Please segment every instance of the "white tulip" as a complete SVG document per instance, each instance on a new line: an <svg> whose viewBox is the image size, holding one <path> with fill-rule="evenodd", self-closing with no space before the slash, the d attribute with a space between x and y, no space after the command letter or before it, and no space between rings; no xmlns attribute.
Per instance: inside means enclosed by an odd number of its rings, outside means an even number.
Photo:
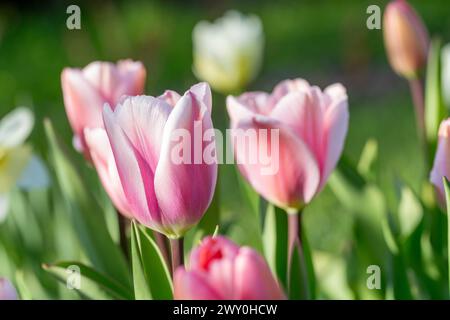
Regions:
<svg viewBox="0 0 450 320"><path fill-rule="evenodd" d="M197 24L193 31L193 40L194 72L199 79L206 81L216 90L223 93L235 93L240 90L243 90L247 84L255 78L259 71L261 66L263 57L264 37L262 24L259 18L254 15L245 16L239 12L233 11L229 11L222 17L218 19L213 23L202 21Z"/></svg>
<svg viewBox="0 0 450 320"><path fill-rule="evenodd" d="M3 118L0 122L0 222L3 221L9 208L9 193L13 187L18 186L26 190L37 188L45 187L49 184L49 180L47 170L43 163L37 157L33 155L31 146L25 143L33 128L34 124L34 117L32 112L28 109L24 107L18 107Z"/></svg>

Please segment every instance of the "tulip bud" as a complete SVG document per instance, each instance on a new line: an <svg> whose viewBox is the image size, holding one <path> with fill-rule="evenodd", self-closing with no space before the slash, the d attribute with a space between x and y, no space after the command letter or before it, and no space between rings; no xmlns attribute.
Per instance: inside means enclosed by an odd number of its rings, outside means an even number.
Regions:
<svg viewBox="0 0 450 320"><path fill-rule="evenodd" d="M140 223L171 238L181 237L186 231L200 220L211 202L217 178L217 161L208 163L203 158L195 160L195 154L178 163L176 148L187 147L190 155L191 146L197 146L196 150L202 158L206 146L215 150L215 141L206 142L195 134L196 129L202 132L213 129L211 117L211 92L208 84L202 83L192 87L181 97L171 90L159 97L141 96L127 97L112 110L106 104L103 113L105 128L109 141L123 192L131 214ZM121 193L119 182L110 188L118 188L117 194ZM183 155L188 156L188 152L183 151ZM180 133L183 139L179 143ZM111 163L110 168L114 167Z"/></svg>
<svg viewBox="0 0 450 320"><path fill-rule="evenodd" d="M234 11L230 11L213 23L202 21L197 24L193 31L193 42L194 72L198 78L208 82L215 90L224 93L232 93L243 89L251 81L255 78L261 66L263 54L264 38L261 21L257 16L245 16L238 12Z"/></svg>
<svg viewBox="0 0 450 320"><path fill-rule="evenodd" d="M229 96L227 100L227 108L231 120L232 134L253 131L255 135L248 135L247 140L252 148L248 148L245 143L233 142L238 166L242 174L257 192L270 202L282 208L298 210L311 201L314 196L322 189L340 157L344 144L348 126L348 107L346 90L341 84L335 84L322 91L317 87L309 85L304 79L282 81L270 94L262 92L249 92L237 97ZM269 149L271 156L266 159L261 158L261 154L267 154ZM278 141L272 141L271 135L278 133ZM259 138L262 130L267 133L265 138ZM263 170L274 167L273 171Z"/></svg>
<svg viewBox="0 0 450 320"><path fill-rule="evenodd" d="M84 133L85 128L103 128L102 111L104 103L108 103L114 108L123 95L130 96L138 95L143 93L146 74L144 66L139 62L134 62L130 60L123 60L115 64L107 62L92 62L83 69L65 68L61 75L62 88L66 113L74 133L73 145L78 151L83 152L87 159L90 159L90 155L87 149Z"/></svg>
<svg viewBox="0 0 450 320"><path fill-rule="evenodd" d="M432 170L430 174L430 180L436 188L439 200L442 206L446 205L445 204L445 192L443 183L442 178L445 177L450 180L450 117L441 123L439 130L439 136L438 145L436 153Z"/></svg>
<svg viewBox="0 0 450 320"><path fill-rule="evenodd" d="M18 296L16 291L14 287L11 282L7 279L2 277L0 277L0 300L18 300Z"/></svg>
<svg viewBox="0 0 450 320"><path fill-rule="evenodd" d="M191 252L189 268L179 267L176 271L174 277L174 298L180 300L275 300L286 299L266 262L256 251L248 247L240 247L224 237L206 237L199 246Z"/></svg>
<svg viewBox="0 0 450 320"><path fill-rule="evenodd" d="M407 2L406 0L394 0L387 5L384 13L383 28L384 40L388 58L391 65L395 72L401 76L410 79L417 77L422 68L426 65L429 45L429 40L427 31L421 19Z"/></svg>

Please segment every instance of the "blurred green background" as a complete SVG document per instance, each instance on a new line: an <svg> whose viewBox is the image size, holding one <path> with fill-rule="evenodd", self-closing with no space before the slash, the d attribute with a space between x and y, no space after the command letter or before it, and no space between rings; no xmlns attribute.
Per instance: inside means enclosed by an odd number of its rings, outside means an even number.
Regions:
<svg viewBox="0 0 450 320"><path fill-rule="evenodd" d="M168 88L182 92L196 81L192 71L192 29L199 20L212 20L231 9L258 15L262 19L265 35L265 51L263 68L258 78L250 85L249 90L271 90L276 83L287 78L301 77L322 87L335 82L342 82L348 90L350 109L350 125L344 154L356 162L367 139L374 138L379 142L378 181L388 191L397 177L419 189L419 180L428 174L422 170L422 160L417 142L412 104L407 83L392 72L385 55L381 30L366 29L367 6L378 3L382 10L388 1L366 0L227 1L94 1L76 2L81 8L81 30L67 30L66 25L66 8L71 2L62 1L34 2L19 5L7 2L0 5L0 117L18 105L30 106L34 111L38 120L30 141L45 160L47 147L42 122L45 117L49 117L66 144L70 144L72 135L64 110L60 82L60 73L65 66L82 67L94 60L115 61L126 57L142 61L147 69L146 94L158 95ZM305 226L313 249L339 254L347 248L352 219L335 198L329 188L325 189L305 212ZM416 1L409 1L422 16L431 35L440 35L445 42L450 42L450 7L447 0ZM240 215L240 199L234 195L235 189L228 187L221 190L229 203L227 207L228 215ZM216 94L213 101L214 112L225 116L224 97Z"/></svg>

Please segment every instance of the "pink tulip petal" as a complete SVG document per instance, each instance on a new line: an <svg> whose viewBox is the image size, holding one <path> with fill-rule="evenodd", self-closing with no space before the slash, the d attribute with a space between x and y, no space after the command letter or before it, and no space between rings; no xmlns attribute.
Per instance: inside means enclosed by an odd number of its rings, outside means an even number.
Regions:
<svg viewBox="0 0 450 320"><path fill-rule="evenodd" d="M132 108L125 109L121 111L120 108L116 109L116 113L113 113L108 106L105 106L103 113L105 126L114 156L118 171L125 195L136 219L143 224L154 229L161 231L159 225L161 221L161 216L154 189L154 173L150 165L142 155L144 152L136 148L130 139L119 125L121 118L125 118L125 112L133 112ZM120 116L117 112L123 112Z"/></svg>
<svg viewBox="0 0 450 320"><path fill-rule="evenodd" d="M277 300L286 299L267 264L261 256L252 249L247 247L242 247L235 261L234 280L234 293L237 299L242 300Z"/></svg>
<svg viewBox="0 0 450 320"><path fill-rule="evenodd" d="M227 110L231 119L233 123L235 123L243 119L244 117L258 115L258 114L265 115L269 115L274 105L270 104L270 95L264 92L249 92L243 94L238 97L228 96L227 99Z"/></svg>
<svg viewBox="0 0 450 320"><path fill-rule="evenodd" d="M308 147L313 154L319 166L320 171L322 172L326 161L323 146L325 137L323 124L324 120L324 114L323 109L318 101L320 98L320 93L314 93L308 94L307 92L298 91L289 93L280 99L270 116L275 119L289 126L295 133Z"/></svg>
<svg viewBox="0 0 450 320"><path fill-rule="evenodd" d="M200 102L202 109L204 106L208 110L209 114L212 114L212 99L211 90L208 84L204 82L200 82L200 83L193 85L189 90L195 97L196 101Z"/></svg>
<svg viewBox="0 0 450 320"><path fill-rule="evenodd" d="M163 100L172 107L174 107L181 97L177 92L170 90L166 90L162 95L158 96L158 99Z"/></svg>
<svg viewBox="0 0 450 320"><path fill-rule="evenodd" d="M319 190L323 187L332 171L333 171L342 153L348 128L349 119L348 104L346 97L334 101L328 108L325 114L324 124L325 130L325 135L327 138L325 143L326 149L325 153L326 159L320 185Z"/></svg>
<svg viewBox="0 0 450 320"><path fill-rule="evenodd" d="M439 130L439 140L437 149L434 161L433 167L430 174L430 180L437 189L439 199L442 204L445 204L445 191L442 179L445 177L450 180L450 118L441 123Z"/></svg>
<svg viewBox="0 0 450 320"><path fill-rule="evenodd" d="M102 128L92 129L85 128L84 133L87 145L92 159L103 186L116 208L125 216L131 219L132 217L130 208L126 199L120 179L115 162L114 157L106 131Z"/></svg>
<svg viewBox="0 0 450 320"><path fill-rule="evenodd" d="M309 84L306 80L298 78L297 79L290 80L292 79L285 80L276 85L271 95L271 103L275 106L281 98L291 92L296 92L300 91L305 92L309 92L310 88Z"/></svg>
<svg viewBox="0 0 450 320"><path fill-rule="evenodd" d="M109 62L94 62L85 67L82 72L85 78L102 94L104 102L108 102L114 108L119 99L123 95L127 95L132 96L141 94L143 92L146 75L146 71L142 63L129 60L122 60L117 63L117 65Z"/></svg>
<svg viewBox="0 0 450 320"><path fill-rule="evenodd" d="M256 115L256 113L252 110L248 108L239 101L236 97L232 96L228 96L226 102L227 110L231 121L231 125L233 128L236 124L236 123L246 118L250 118Z"/></svg>
<svg viewBox="0 0 450 320"><path fill-rule="evenodd" d="M208 283L206 276L196 271L186 271L181 267L176 270L174 278L174 300L218 300L223 299Z"/></svg>
<svg viewBox="0 0 450 320"><path fill-rule="evenodd" d="M211 287L215 289L215 291L220 293L220 295L229 299L240 299L236 294L235 283L234 279L235 275L235 266L234 259L229 259L223 258L212 261L211 265L208 271L208 282L210 283Z"/></svg>
<svg viewBox="0 0 450 320"><path fill-rule="evenodd" d="M233 259L237 255L239 251L239 247L234 243L225 237L221 236L211 237L209 236L204 238L199 246L192 250L190 257L190 270L207 270L211 262L216 259Z"/></svg>
<svg viewBox="0 0 450 320"><path fill-rule="evenodd" d="M84 126L94 128L102 126L102 116L101 112L104 101L102 96L98 94L97 90L87 81L79 70L66 68L62 73L61 78L64 100L67 116L76 136L78 136L83 146L85 145L83 133Z"/></svg>
<svg viewBox="0 0 450 320"><path fill-rule="evenodd" d="M161 144L163 137L164 127L172 109L165 101L148 96L136 96L125 99L123 103L117 106L114 113L118 124L122 129L136 150L138 150L143 158L154 172L159 159Z"/></svg>
<svg viewBox="0 0 450 320"><path fill-rule="evenodd" d="M13 285L8 279L1 277L0 278L0 300L18 300L18 295L16 290Z"/></svg>
<svg viewBox="0 0 450 320"><path fill-rule="evenodd" d="M209 143L202 141L201 137L204 132L213 128L208 108L204 107L203 102L196 100L196 96L189 90L178 102L172 111L165 125L160 157L155 174L155 191L164 216L165 223L173 228L174 235L179 235L201 218L209 205L214 192L217 175L217 163L208 164L203 161L203 151ZM188 134L187 141L190 145L191 155L186 163L176 163L173 157L173 151L186 141L174 139L176 133L182 132ZM200 136L195 137L194 126L201 129ZM201 149L195 157L195 143ZM189 151L189 144L185 148ZM196 138L199 143L195 142Z"/></svg>
<svg viewBox="0 0 450 320"><path fill-rule="evenodd" d="M238 123L236 129L240 129L245 131L249 129L254 130L259 133L258 129L265 129L268 135L259 139L259 134L248 137L249 144L253 148L249 148L243 143L239 143L234 145L237 162L240 169L243 174L255 189L269 201L282 207L299 207L304 203L308 203L314 195L319 184L320 178L318 165L314 157L306 144L296 136L293 130L279 121L262 116L258 116L250 120L245 120ZM275 153L265 165L259 161L251 161L252 151L264 148L272 153L276 152L275 146L271 146L272 134L276 133L275 129L278 129L279 139L279 147L278 158ZM268 168L277 169L275 173L268 174ZM259 159L260 152L257 158Z"/></svg>

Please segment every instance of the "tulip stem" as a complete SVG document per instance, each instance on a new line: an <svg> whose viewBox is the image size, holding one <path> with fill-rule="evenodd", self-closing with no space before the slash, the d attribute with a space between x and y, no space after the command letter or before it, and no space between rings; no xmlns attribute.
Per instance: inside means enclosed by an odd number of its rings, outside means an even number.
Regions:
<svg viewBox="0 0 450 320"><path fill-rule="evenodd" d="M293 287L299 284L297 283L293 283L292 274L291 272L292 262L295 254L298 254L301 281L302 283L300 284L302 288L299 288L302 293L302 298L310 298L308 278L306 267L305 255L304 250L302 243L302 210L288 210L288 284L289 292L298 290Z"/></svg>
<svg viewBox="0 0 450 320"><path fill-rule="evenodd" d="M425 122L424 90L422 81L418 76L409 80L410 89L415 111L416 122L418 135L419 137L419 141L422 145L423 150L426 161L428 157L427 149L428 149L426 141Z"/></svg>
<svg viewBox="0 0 450 320"><path fill-rule="evenodd" d="M117 212L118 219L119 235L119 243L121 248L124 255L127 260L129 259L129 252L128 241L126 233L127 225L128 220L118 211Z"/></svg>
<svg viewBox="0 0 450 320"><path fill-rule="evenodd" d="M182 237L174 239L170 239L171 251L172 257L171 262L172 260L172 276L174 276L176 269L180 266L184 264L184 241L183 237Z"/></svg>
<svg viewBox="0 0 450 320"><path fill-rule="evenodd" d="M167 238L162 234L156 231L153 231L153 235L157 245L163 257L166 264L169 269L171 268L171 262L169 253L169 249L167 241Z"/></svg>

